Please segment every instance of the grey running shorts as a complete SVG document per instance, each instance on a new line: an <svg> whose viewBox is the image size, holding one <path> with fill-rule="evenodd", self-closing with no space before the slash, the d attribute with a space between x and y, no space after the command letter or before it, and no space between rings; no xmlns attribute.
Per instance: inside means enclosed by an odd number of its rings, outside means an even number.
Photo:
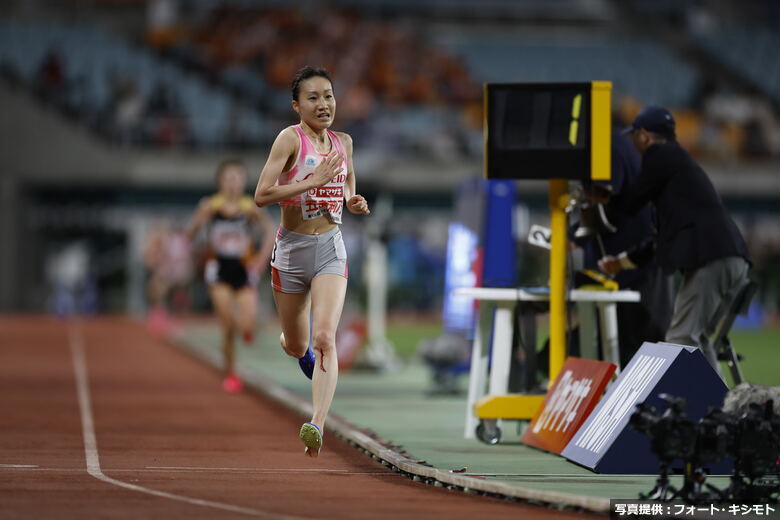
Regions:
<svg viewBox="0 0 780 520"><path fill-rule="evenodd" d="M271 257L272 285L274 290L285 293L304 293L310 288L311 281L317 276L323 274L337 274L347 278L348 270L346 250L341 233L338 227L323 234L311 235L303 234L290 231L280 226Z"/></svg>

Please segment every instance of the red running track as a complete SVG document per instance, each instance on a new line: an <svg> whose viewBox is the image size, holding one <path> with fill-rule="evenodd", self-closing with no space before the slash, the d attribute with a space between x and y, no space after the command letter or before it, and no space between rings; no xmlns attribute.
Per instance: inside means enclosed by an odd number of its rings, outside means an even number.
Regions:
<svg viewBox="0 0 780 520"><path fill-rule="evenodd" d="M303 419L259 396L248 394L232 395L222 392L217 372L149 335L141 325L124 318L99 318L78 322L42 317L0 316L0 518L188 518L372 519L377 518L518 519L589 518L595 515L559 511L441 489L414 482L390 470L336 438L328 437L319 459L306 458L296 433Z"/></svg>

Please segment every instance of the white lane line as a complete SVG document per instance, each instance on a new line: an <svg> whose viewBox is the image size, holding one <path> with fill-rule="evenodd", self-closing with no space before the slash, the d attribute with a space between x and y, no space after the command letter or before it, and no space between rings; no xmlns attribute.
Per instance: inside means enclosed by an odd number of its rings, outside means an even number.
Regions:
<svg viewBox="0 0 780 520"><path fill-rule="evenodd" d="M167 466L146 466L146 469L158 469L181 470L206 471L244 471L267 472L291 472L340 473L349 473L349 470L330 469L310 468L303 468L295 469L289 468L277 469L255 468L239 468L217 467L189 467Z"/></svg>
<svg viewBox="0 0 780 520"><path fill-rule="evenodd" d="M187 470L165 469L141 468L109 468L105 470L111 473L212 473L211 471L201 470ZM0 466L0 471L19 471L28 472L37 471L60 472L81 472L84 468L55 468L31 467L7 467ZM270 475L293 474L314 474L310 472L302 473L294 471L283 471L273 470L269 471L257 470L246 470L242 471L235 471L230 473L242 475ZM383 472L350 472L336 473L336 475L344 476L361 475L373 475L395 477L400 476L396 473L381 471Z"/></svg>
<svg viewBox="0 0 780 520"><path fill-rule="evenodd" d="M40 466L34 465L13 464L0 464L0 468L36 468Z"/></svg>
<svg viewBox="0 0 780 520"><path fill-rule="evenodd" d="M357 471L326 469L274 469L252 468L223 468L201 467L185 467L163 466L147 466L144 470L151 471L194 472L199 473L207 472L246 473L271 474L320 474L353 475L395 475L395 473L388 471ZM118 471L145 471L128 469L126 470L115 470Z"/></svg>
<svg viewBox="0 0 780 520"><path fill-rule="evenodd" d="M92 413L83 335L81 329L80 323L71 321L69 328L69 339L75 374L81 418L87 470L88 474L101 481L124 488L168 499L181 501L190 504L250 515L276 519L297 520L310 520L310 516L306 518L280 514L267 511L207 500L188 497L147 488L125 482L106 476L101 469Z"/></svg>

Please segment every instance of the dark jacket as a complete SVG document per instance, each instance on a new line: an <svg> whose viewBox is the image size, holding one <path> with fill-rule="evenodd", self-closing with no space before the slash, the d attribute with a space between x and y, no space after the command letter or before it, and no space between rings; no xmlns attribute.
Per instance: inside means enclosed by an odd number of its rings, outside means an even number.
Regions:
<svg viewBox="0 0 780 520"><path fill-rule="evenodd" d="M646 203L643 207L629 215L616 212L610 213L610 221L616 228L615 233L605 233L601 235L604 251L603 253L595 236L577 239L573 235L573 228L571 239L583 249L584 268L598 270L598 261L604 254L617 255L637 243L653 237L655 232L653 206ZM641 157L631 143L616 130L612 135L612 157L610 181L598 183L610 185L613 196L618 197L637 181L639 174ZM621 288L638 289L647 278L646 269L621 270L615 278Z"/></svg>
<svg viewBox="0 0 780 520"><path fill-rule="evenodd" d="M677 142L667 142L652 145L645 151L638 180L628 191L613 201L618 208L629 213L641 210L647 202L654 202L657 218L657 234L654 243L647 241L629 252L629 257L636 265L643 265L650 260L655 249L657 261L667 275L680 270L697 268L716 259L739 256L749 260L746 245L738 229L728 214L712 184L704 171Z"/></svg>

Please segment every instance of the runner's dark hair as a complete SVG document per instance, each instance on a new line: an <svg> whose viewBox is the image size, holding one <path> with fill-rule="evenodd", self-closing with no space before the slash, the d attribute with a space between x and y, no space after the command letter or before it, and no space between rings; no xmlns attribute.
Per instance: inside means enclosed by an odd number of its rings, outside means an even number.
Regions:
<svg viewBox="0 0 780 520"><path fill-rule="evenodd" d="M244 172L246 172L247 168L245 164L242 160L235 158L229 158L220 162L216 170L215 179L218 185L224 172L224 171L231 167L238 167L243 168Z"/></svg>
<svg viewBox="0 0 780 520"><path fill-rule="evenodd" d="M307 79L317 76L323 77L333 84L327 69L321 68L314 68L310 66L306 66L297 71L292 81L291 88L293 100L297 101L300 91L300 84Z"/></svg>

